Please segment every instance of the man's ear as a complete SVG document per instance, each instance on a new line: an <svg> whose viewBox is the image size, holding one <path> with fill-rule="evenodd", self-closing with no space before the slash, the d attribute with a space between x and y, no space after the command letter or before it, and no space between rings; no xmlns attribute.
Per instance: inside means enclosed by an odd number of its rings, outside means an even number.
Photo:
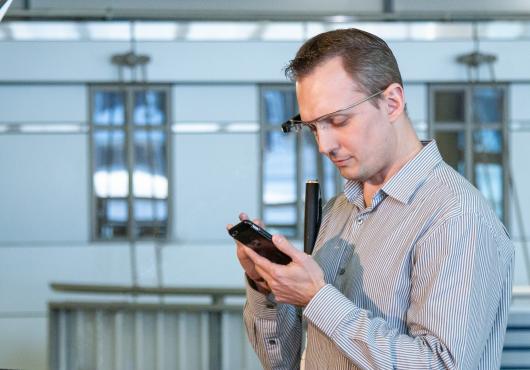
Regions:
<svg viewBox="0 0 530 370"><path fill-rule="evenodd" d="M384 92L386 108L387 108L387 112L390 122L395 122L400 115L404 112L405 108L405 99L403 87L397 83L393 83L387 87L387 88Z"/></svg>

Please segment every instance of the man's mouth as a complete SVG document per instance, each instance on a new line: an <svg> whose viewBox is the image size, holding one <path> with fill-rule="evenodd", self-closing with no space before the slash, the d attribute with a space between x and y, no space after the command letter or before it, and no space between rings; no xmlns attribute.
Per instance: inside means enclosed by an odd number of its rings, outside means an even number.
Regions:
<svg viewBox="0 0 530 370"><path fill-rule="evenodd" d="M344 164L352 157L348 157L344 158L340 158L334 159L332 160L335 165L339 166Z"/></svg>

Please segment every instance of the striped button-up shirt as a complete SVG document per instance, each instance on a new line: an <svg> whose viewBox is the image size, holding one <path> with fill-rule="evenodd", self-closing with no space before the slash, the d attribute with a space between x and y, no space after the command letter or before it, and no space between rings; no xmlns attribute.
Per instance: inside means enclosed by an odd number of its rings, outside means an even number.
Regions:
<svg viewBox="0 0 530 370"><path fill-rule="evenodd" d="M344 192L326 204L321 227L313 255L324 271L326 284L303 309L275 302L272 295L265 296L248 286L244 318L248 336L265 369L299 369L302 349L302 320L307 323L305 369L493 369L499 367L511 295L514 249L503 226L483 196L467 181L442 160L436 144L432 140L375 194L369 207L364 205L362 184L352 181L346 183Z"/></svg>

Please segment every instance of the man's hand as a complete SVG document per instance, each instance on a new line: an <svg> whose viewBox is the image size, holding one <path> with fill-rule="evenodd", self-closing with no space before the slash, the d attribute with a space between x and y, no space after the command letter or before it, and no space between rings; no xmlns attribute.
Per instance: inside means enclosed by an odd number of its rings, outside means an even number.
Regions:
<svg viewBox="0 0 530 370"><path fill-rule="evenodd" d="M287 265L282 265L276 264L261 256L256 253L250 248L243 246L246 257L251 260L255 270L259 276L263 277L268 286L275 296L277 302L292 304L298 306L306 306L313 297L325 284L323 271L312 257L298 250L284 237L280 235L273 235L273 242L281 251L291 257L292 262Z"/></svg>
<svg viewBox="0 0 530 370"><path fill-rule="evenodd" d="M254 281L259 291L264 294L270 293L271 291L263 277L257 272L253 261L248 257L247 252L248 248L243 244L236 240L236 254L239 261L249 279ZM245 213L241 213L238 218L242 221L248 219L248 217ZM264 227L263 223L258 219L254 219L253 222L261 227ZM230 224L226 226L228 230L234 226Z"/></svg>

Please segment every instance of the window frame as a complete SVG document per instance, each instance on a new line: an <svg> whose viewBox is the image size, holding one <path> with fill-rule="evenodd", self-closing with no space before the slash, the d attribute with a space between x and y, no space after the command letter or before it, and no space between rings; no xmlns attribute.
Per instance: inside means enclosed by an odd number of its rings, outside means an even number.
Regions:
<svg viewBox="0 0 530 370"><path fill-rule="evenodd" d="M173 196L172 185L174 184L172 166L172 111L171 107L172 101L172 85L162 83L122 83L118 84L100 83L88 84L88 107L87 111L89 127L89 166L90 172L88 177L91 201L90 214L91 225L90 230L90 241L95 242L112 243L142 241L169 241L173 235L174 214L173 209ZM145 199L143 197L134 197L133 184L134 162L134 134L141 131L146 132L156 131L164 133L166 137L166 147L165 151L168 188L167 201L167 217L165 235L155 237L155 235L139 237L134 236L135 226L138 222L134 219L134 199ZM95 193L94 178L95 170L94 133L98 131L112 132L117 130L124 133L124 140L126 167L128 175L128 191L126 197L112 197L107 199L125 199L128 205L127 220L127 236L105 238L98 235L97 202L98 198ZM134 94L139 91L161 91L165 93L165 107L166 119L163 125L159 126L141 125L134 125L133 119L134 103ZM93 120L94 94L102 91L123 92L124 96L124 126L112 126L96 125ZM154 200L158 198L145 198Z"/></svg>
<svg viewBox="0 0 530 370"><path fill-rule="evenodd" d="M464 154L465 176L474 186L478 188L475 179L475 165L481 161L476 161L473 134L482 130L500 130L502 137L501 163L502 169L502 221L505 225L509 225L510 218L509 195L510 158L509 153L509 118L508 114L509 106L509 85L505 83L477 82L470 83L428 83L428 129L429 137L436 138L436 132L463 132L465 141L463 153ZM474 110L473 93L476 88L490 87L502 90L502 101L503 109L500 122L490 123L479 123L475 121L474 114ZM464 93L464 122L437 122L435 115L435 98L436 92L457 91Z"/></svg>

